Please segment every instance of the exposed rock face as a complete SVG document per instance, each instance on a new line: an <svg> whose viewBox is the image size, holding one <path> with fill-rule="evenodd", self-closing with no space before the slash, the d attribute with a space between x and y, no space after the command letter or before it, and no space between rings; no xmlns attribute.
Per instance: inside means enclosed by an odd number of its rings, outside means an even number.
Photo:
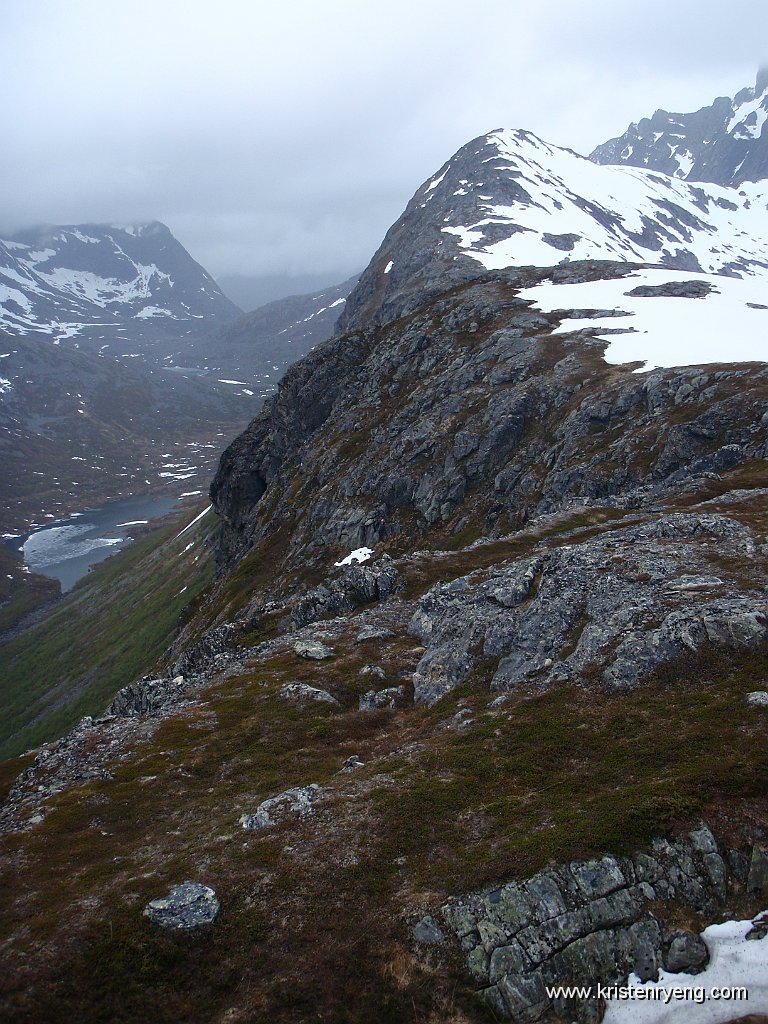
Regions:
<svg viewBox="0 0 768 1024"><path fill-rule="evenodd" d="M178 703L187 691L187 681L180 675L172 678L147 676L121 689L109 707L107 713L124 718L153 713L167 705Z"/></svg>
<svg viewBox="0 0 768 1024"><path fill-rule="evenodd" d="M631 267L614 264L573 264L552 270L504 271L453 291L413 315L379 329L334 338L289 371L278 393L224 455L210 492L223 524L220 555L225 566L281 528L290 533L291 551L317 557L325 546L335 553L435 528L460 530L470 523L480 536L513 529L532 516L591 501L643 504L751 459L766 457L768 421L764 421L768 368L749 366L654 371L640 376L603 364L598 353L606 342L551 335L561 315L531 313L531 303L516 296L517 287L550 277L563 281L624 275ZM328 614L337 614L358 597L333 594L319 594ZM365 581L376 565L347 569Z"/></svg>
<svg viewBox="0 0 768 1024"><path fill-rule="evenodd" d="M677 514L658 517L649 523L617 529L581 543L552 548L542 555L512 563L508 568L477 572L435 587L422 598L410 629L428 648L414 675L415 699L430 704L464 680L480 658L499 658L491 688L505 692L526 683L540 685L596 677L615 687L632 687L666 660L707 645L734 646L757 644L768 636L768 603L756 562L754 591L741 592L704 568L714 555L755 560L756 546L747 528L719 514ZM695 575L687 571L692 565L700 569Z"/></svg>
<svg viewBox="0 0 768 1024"><path fill-rule="evenodd" d="M551 1000L546 993L546 985L624 982L632 971L642 980L656 978L660 968L696 973L706 965L709 951L698 936L675 929L669 931L647 906L675 899L706 915L712 913L727 900L729 875L728 859L736 866L742 859L720 850L710 830L704 825L674 842L656 840L649 853L639 852L630 857L605 857L547 868L529 879L451 901L442 907L442 916L467 955L467 967L481 987L481 995L499 1016L520 1021L536 1021L552 1010L564 1019L596 1020L597 1004ZM743 885L744 874L737 868L732 880ZM421 942L431 941L425 929Z"/></svg>
<svg viewBox="0 0 768 1024"><path fill-rule="evenodd" d="M385 599L397 591L400 580L389 555L385 555L374 564L350 566L339 577L331 579L306 593L296 604L291 613L291 623L300 626L328 617L347 613L364 604Z"/></svg>
<svg viewBox="0 0 768 1024"><path fill-rule="evenodd" d="M591 155L591 159L602 164L627 164L635 167L655 170L691 181L713 182L731 186L768 177L768 129L764 126L768 115L768 72L764 69L758 74L755 87L742 89L734 98L719 97L709 106L692 113L683 114L657 110L651 118L645 118L630 125L624 134L597 147Z"/></svg>
<svg viewBox="0 0 768 1024"><path fill-rule="evenodd" d="M172 888L167 897L152 900L142 912L155 923L164 928L183 931L198 929L213 923L219 915L220 904L213 889L200 883L188 881Z"/></svg>

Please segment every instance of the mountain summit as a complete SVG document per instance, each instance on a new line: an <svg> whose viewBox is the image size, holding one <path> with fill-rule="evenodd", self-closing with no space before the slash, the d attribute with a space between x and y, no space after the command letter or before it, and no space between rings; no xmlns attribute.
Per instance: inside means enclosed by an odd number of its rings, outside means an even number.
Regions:
<svg viewBox="0 0 768 1024"><path fill-rule="evenodd" d="M652 117L630 124L625 133L597 147L589 157L599 164L622 164L654 170L690 181L711 182L730 187L768 177L768 66L758 72L755 87L742 89L734 98L718 97L711 105L691 113L670 113L662 109L656 111Z"/></svg>
<svg viewBox="0 0 768 1024"><path fill-rule="evenodd" d="M599 166L570 150L551 145L526 130L498 130L469 142L419 188L399 220L393 225L350 297L339 323L341 329L359 327L371 319L384 321L412 310L450 283L459 284L485 271L514 266L548 266L573 260L600 260L649 263L679 270L736 276L768 274L768 224L765 182L744 184L738 191L716 185L696 185L648 170L627 166Z"/></svg>

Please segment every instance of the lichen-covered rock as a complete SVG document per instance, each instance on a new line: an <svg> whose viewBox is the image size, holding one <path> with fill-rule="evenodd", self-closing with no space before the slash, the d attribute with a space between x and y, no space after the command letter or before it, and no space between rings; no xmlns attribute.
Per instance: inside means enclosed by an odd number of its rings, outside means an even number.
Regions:
<svg viewBox="0 0 768 1024"><path fill-rule="evenodd" d="M302 639L295 642L293 648L294 652L300 657L309 660L325 660L334 656L333 650L326 645L319 641L306 639Z"/></svg>
<svg viewBox="0 0 768 1024"><path fill-rule="evenodd" d="M280 697L293 703L302 704L317 702L331 704L336 706L340 706L339 702L335 697L325 690L300 682L296 682L283 685L280 691Z"/></svg>
<svg viewBox="0 0 768 1024"><path fill-rule="evenodd" d="M355 643L359 644L374 640L385 640L390 639L395 635L392 631L386 628L371 626L366 626L361 629L356 638Z"/></svg>
<svg viewBox="0 0 768 1024"><path fill-rule="evenodd" d="M438 922L431 915L427 915L422 918L412 927L411 932L413 938L415 942L421 945L444 945L447 940L445 933L441 928Z"/></svg>
<svg viewBox="0 0 768 1024"><path fill-rule="evenodd" d="M673 973L699 974L706 968L709 961L709 952L705 942L698 934L681 930L676 930L667 937L664 947L663 965L666 970Z"/></svg>
<svg viewBox="0 0 768 1024"><path fill-rule="evenodd" d="M164 928L183 931L196 929L212 924L216 919L220 911L220 904L214 889L197 882L187 881L182 884L172 887L167 896L151 900L142 913L155 923Z"/></svg>
<svg viewBox="0 0 768 1024"><path fill-rule="evenodd" d="M314 813L316 803L323 798L324 792L316 783L307 786L291 788L262 802L253 814L243 814L240 819L241 826L247 831L255 831L274 826L284 820L291 818L305 819Z"/></svg>
<svg viewBox="0 0 768 1024"><path fill-rule="evenodd" d="M359 701L359 710L364 711L378 710L384 708L393 708L403 703L405 699L405 687L401 686L397 687L391 687L376 691L371 690L360 696Z"/></svg>
<svg viewBox="0 0 768 1024"><path fill-rule="evenodd" d="M441 916L465 953L467 970L481 987L482 996L499 1016L519 1020L537 1020L543 1012L552 1011L567 1019L592 1020L598 1006L578 1000L549 1000L545 986L591 983L623 983L631 972L642 980L655 979L662 965L670 971L696 973L705 968L709 954L700 936L678 930L665 933L658 919L658 905L673 899L688 905L700 914L712 916L727 898L725 860L711 831L703 824L687 835L672 841L657 839L649 850L628 857L607 856L550 867L525 880L512 881L492 890L453 899L441 908ZM763 865L759 851L753 854L753 864ZM722 867L723 877L712 866L714 857Z"/></svg>

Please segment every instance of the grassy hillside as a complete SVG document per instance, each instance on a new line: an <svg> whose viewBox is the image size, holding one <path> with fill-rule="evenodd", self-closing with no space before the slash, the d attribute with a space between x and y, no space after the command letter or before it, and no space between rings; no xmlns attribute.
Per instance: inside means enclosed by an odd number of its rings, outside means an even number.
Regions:
<svg viewBox="0 0 768 1024"><path fill-rule="evenodd" d="M185 611L213 579L213 563L204 542L213 524L204 520L178 537L183 524L194 517L192 511L182 520L176 520L142 537L84 577L49 616L6 644L0 651L4 668L0 684L0 697L4 712L0 726L0 757L10 757L63 733L84 715L101 713L118 689L152 669L184 618Z"/></svg>

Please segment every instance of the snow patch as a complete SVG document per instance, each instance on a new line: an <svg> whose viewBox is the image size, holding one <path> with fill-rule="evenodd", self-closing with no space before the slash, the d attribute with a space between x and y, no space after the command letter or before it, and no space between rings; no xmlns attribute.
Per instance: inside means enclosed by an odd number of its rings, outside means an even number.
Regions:
<svg viewBox="0 0 768 1024"><path fill-rule="evenodd" d="M710 952L710 960L706 970L696 976L659 971L659 981L641 983L637 975L631 975L627 985L643 994L635 999L625 1000L608 999L603 1024L714 1024L724 1024L744 1015L768 1013L768 939L746 941L745 936L754 923L750 920L724 922L709 927L701 934ZM747 988L749 1001L712 998L713 990ZM688 988L688 998L675 993Z"/></svg>
<svg viewBox="0 0 768 1024"><path fill-rule="evenodd" d="M176 535L176 539L181 536L189 529L205 516L213 507L212 503L205 509L188 524Z"/></svg>
<svg viewBox="0 0 768 1024"><path fill-rule="evenodd" d="M619 279L559 285L548 283L521 290L521 296L533 300L542 312L577 310L618 310L628 313L628 317L568 318L553 332L561 334L591 328L598 332L628 328L632 333L611 336L604 358L612 365L640 361L645 364L637 373L660 367L673 367L713 363L768 362L768 310L752 308L747 303L759 304L766 298L763 282L650 268ZM627 294L639 285L655 286L690 280L707 282L715 289L703 298L651 297L632 296Z"/></svg>
<svg viewBox="0 0 768 1024"><path fill-rule="evenodd" d="M368 547L362 547L352 551L342 560L333 564L337 567L350 565L354 563L362 563L370 559L373 554L373 550Z"/></svg>

